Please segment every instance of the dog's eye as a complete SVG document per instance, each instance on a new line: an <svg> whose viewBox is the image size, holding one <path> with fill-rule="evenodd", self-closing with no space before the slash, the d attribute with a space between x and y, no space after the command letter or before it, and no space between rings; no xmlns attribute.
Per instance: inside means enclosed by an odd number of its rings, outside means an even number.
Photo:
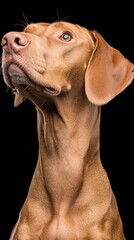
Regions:
<svg viewBox="0 0 134 240"><path fill-rule="evenodd" d="M66 31L65 32L64 31L60 37L60 39L67 42L71 41L72 37L73 38L71 33Z"/></svg>

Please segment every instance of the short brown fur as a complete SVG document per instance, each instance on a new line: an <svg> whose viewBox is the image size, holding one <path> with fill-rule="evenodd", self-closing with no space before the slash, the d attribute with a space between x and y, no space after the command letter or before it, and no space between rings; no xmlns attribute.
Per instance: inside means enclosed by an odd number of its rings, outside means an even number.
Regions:
<svg viewBox="0 0 134 240"><path fill-rule="evenodd" d="M65 22L51 23L53 24L43 23L31 24L26 27L23 32L10 32L3 36L2 43L3 48L2 63L2 69L5 83L11 88L15 89L16 93L14 105L17 106L26 98L30 99L36 107L37 115L37 123L39 147L38 154L38 160L29 189L28 194L20 213L19 218L11 234L10 240L80 240L84 239L95 240L125 240L122 223L118 209L117 203L107 175L102 165L100 157L100 121L101 105L105 104L111 100L128 86L132 82L134 75L134 65L128 60L117 50L111 47L97 31L90 31L80 26Z"/></svg>

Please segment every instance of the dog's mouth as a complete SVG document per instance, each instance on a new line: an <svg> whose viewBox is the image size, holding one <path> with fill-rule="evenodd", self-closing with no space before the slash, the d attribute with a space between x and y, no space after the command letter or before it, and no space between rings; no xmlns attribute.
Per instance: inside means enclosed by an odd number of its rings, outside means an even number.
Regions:
<svg viewBox="0 0 134 240"><path fill-rule="evenodd" d="M60 90L52 87L50 86L45 85L44 83L42 84L37 81L37 82L29 77L27 73L22 68L22 67L15 63L11 63L7 66L6 70L7 68L5 75L6 82L9 87L14 91L19 87L26 89L26 88L29 89L29 87L36 88L37 91L40 91L48 95L54 96L58 96L60 94Z"/></svg>

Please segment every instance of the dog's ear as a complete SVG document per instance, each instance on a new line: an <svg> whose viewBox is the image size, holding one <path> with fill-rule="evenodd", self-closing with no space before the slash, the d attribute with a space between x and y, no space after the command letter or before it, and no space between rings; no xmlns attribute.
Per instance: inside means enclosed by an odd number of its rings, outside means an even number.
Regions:
<svg viewBox="0 0 134 240"><path fill-rule="evenodd" d="M94 40L95 44L94 49L90 58L85 75L85 91L88 98L91 102L97 105L102 105L107 103L108 102L125 89L132 81L134 77L134 64L133 64L127 59L117 50L110 46L103 38L100 34L95 31L92 31L91 34Z"/></svg>
<svg viewBox="0 0 134 240"><path fill-rule="evenodd" d="M15 97L14 100L14 106L16 107L20 105L25 99L25 98L18 90L14 92Z"/></svg>

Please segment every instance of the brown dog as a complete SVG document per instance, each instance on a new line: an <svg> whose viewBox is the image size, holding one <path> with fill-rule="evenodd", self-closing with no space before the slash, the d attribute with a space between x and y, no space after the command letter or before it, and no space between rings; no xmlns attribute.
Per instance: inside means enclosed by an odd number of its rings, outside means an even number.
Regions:
<svg viewBox="0 0 134 240"><path fill-rule="evenodd" d="M134 65L121 54L120 52L108 45L101 35L95 31L90 31L80 26L65 22L56 22L51 24L45 23L30 24L25 28L23 32L10 32L3 36L2 43L3 50L2 61L2 68L5 83L12 89L16 90L15 102L15 106L19 105L24 98L28 98L35 104L37 112L37 121L39 148L38 160L26 200L20 212L19 218L11 234L10 240L90 240L124 240L123 228L115 197L107 176L100 159L100 117L101 105L105 104L121 92L132 82L134 75Z"/></svg>

